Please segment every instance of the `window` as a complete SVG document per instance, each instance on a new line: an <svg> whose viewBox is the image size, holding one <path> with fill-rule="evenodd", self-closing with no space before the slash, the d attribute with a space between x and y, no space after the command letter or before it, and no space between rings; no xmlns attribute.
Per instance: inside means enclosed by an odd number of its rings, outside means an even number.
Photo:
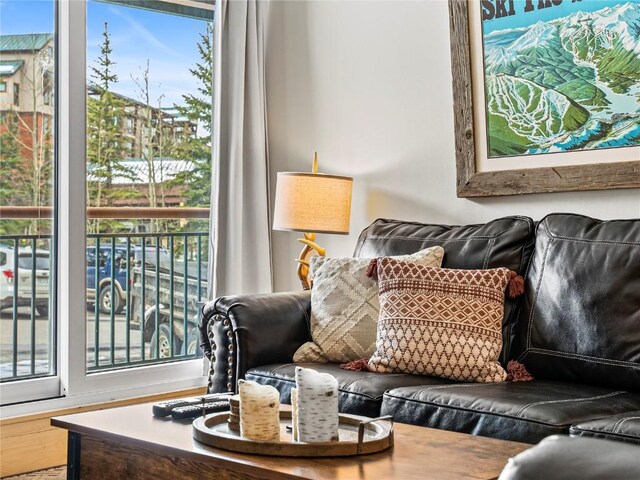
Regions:
<svg viewBox="0 0 640 480"><path fill-rule="evenodd" d="M2 300L2 336L0 362L1 399L3 404L60 395L56 304L57 259L55 227L58 206L56 200L57 154L58 142L49 122L55 112L43 105L42 97L48 89L50 97L55 94L57 65L54 53L55 23L55 1L1 2L0 31L3 37L0 59L13 69L12 75L19 75L19 81L11 81L13 106L22 108L16 110L6 103L0 115L0 153L0 206L9 208L9 213L0 217L0 245L3 262L0 278L0 296ZM11 207L33 208L34 213L27 219L13 217ZM7 81L0 82L2 91L7 90Z"/></svg>
<svg viewBox="0 0 640 480"><path fill-rule="evenodd" d="M6 92L6 82L0 82L0 93L5 92Z"/></svg>
<svg viewBox="0 0 640 480"><path fill-rule="evenodd" d="M36 292L34 305L47 315L35 322L33 316L24 318L26 327L46 325L36 343L49 345L43 350L28 343L26 358L18 358L18 374L13 366L10 378L2 376L2 405L62 396L96 402L109 398L138 395L202 385L201 364L176 335L168 358L161 358L157 340L150 339L132 309L142 317L149 306L162 307L148 292L156 287L148 278L183 271L185 290L174 296L176 313L181 307L190 321L193 310L190 303L201 297L206 280L200 277L208 243L204 232L194 235L187 222L157 219L109 219L91 217L93 209L125 207L165 206L173 200L162 193L166 169L191 181L188 171L180 171L181 165L194 165L203 158L172 158L174 149L159 129L153 129L152 119L163 121L163 106L178 103L184 95L199 95L196 80L190 78L189 69L199 62L197 43L210 32L214 2L157 1L138 9L125 0L73 2L46 0L24 0L20 2L2 2L1 35L21 33L36 36L46 54L39 56L38 79L24 78L13 85L14 104L31 111L31 98L36 98L35 117L45 142L40 151L46 168L40 172L39 205L52 208L52 217L42 218L41 209L34 209L39 217L28 221L37 226L37 235L19 239L23 253L11 258L3 249L6 265L16 261L20 270L35 271L47 288ZM111 44L118 81L108 86L109 94L100 99L99 89L85 96L87 78L98 83L100 71L101 42L92 40L103 38L105 20L109 23L109 34L117 32L119 41ZM0 206L32 206L29 195L8 196L4 185L16 175L0 173ZM96 159L92 141L105 140L111 159ZM12 405L5 411L25 414L40 406ZM0 115L8 125L24 125L5 111ZM0 220L0 237L9 235L5 222L16 221L3 216ZM184 198L190 190L178 191L179 202L201 207ZM15 174L21 167L18 155L14 165L1 164ZM155 193L149 194L149 177L155 176ZM77 198L86 198L86 209L79 208ZM84 32L72 26L87 25L86 44ZM134 304L135 287L143 296ZM199 148L211 148L204 137ZM100 113L106 115L101 122L93 122ZM21 376L20 361L29 373ZM98 182L104 187L98 201ZM50 24L42 24L48 10ZM150 80L145 92L145 74ZM126 65L131 58L139 64ZM55 324L58 310L61 323ZM120 305L115 295L123 295ZM94 109L107 103L109 108ZM179 30L181 35L166 35Z"/></svg>

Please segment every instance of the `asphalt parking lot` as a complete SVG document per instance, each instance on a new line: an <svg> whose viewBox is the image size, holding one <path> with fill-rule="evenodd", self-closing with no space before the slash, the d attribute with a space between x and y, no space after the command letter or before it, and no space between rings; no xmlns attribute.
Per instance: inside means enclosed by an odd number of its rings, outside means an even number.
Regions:
<svg viewBox="0 0 640 480"><path fill-rule="evenodd" d="M30 373L31 365L32 337L32 321L29 307L19 307L17 314L17 375L26 375ZM34 322L35 355L34 360L36 374L49 373L50 357L54 353L50 346L50 337L51 323L47 317L36 316ZM11 308L0 310L0 378L12 377L13 363L13 313ZM114 363L123 363L127 362L127 325L125 315L119 314L114 316ZM111 364L111 324L109 315L99 314L99 346L98 353L100 366L106 366ZM88 306L86 315L87 329L87 368L95 367L95 313L92 306ZM141 360L141 335L139 323L131 323L129 327L129 361L133 362ZM147 355L149 351L148 341L144 346Z"/></svg>

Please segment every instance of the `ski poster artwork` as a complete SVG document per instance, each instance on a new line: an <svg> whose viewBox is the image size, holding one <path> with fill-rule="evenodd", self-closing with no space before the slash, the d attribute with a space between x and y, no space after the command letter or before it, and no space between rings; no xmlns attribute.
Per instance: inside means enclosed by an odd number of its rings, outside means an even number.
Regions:
<svg viewBox="0 0 640 480"><path fill-rule="evenodd" d="M488 157L492 158L562 152L640 146L640 0L483 0L477 3L481 11Z"/></svg>

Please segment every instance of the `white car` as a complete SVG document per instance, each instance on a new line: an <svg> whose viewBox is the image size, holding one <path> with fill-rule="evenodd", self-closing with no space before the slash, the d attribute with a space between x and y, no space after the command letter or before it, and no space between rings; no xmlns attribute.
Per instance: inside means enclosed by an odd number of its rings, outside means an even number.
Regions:
<svg viewBox="0 0 640 480"><path fill-rule="evenodd" d="M35 255L30 248L19 248L16 257L14 248L4 245L0 245L0 309L13 308L20 306L32 306L32 301L38 314L45 317L49 315L50 285L50 253L45 250L36 249ZM32 288L32 279L35 272L35 292ZM17 305L13 306L15 299ZM17 297L15 289L17 285Z"/></svg>

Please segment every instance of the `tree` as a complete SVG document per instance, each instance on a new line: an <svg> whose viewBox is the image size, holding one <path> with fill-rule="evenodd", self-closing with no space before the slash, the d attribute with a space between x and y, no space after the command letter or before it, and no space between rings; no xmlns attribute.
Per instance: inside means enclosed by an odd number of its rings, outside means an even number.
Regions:
<svg viewBox="0 0 640 480"><path fill-rule="evenodd" d="M90 68L91 73L89 88L93 95L88 95L87 116L87 127L88 131L87 146L87 171L89 178L87 182L87 200L89 206L100 207L112 205L113 199L127 194L121 190L112 188L113 180L116 176L128 178L132 176L132 172L123 165L123 161L126 151L122 144L122 126L125 116L125 103L111 91L119 79L112 69L115 63L111 58L112 51L107 21L105 22L102 42L99 55ZM100 220L89 221L88 228L90 232L97 233L106 225L104 220L102 228Z"/></svg>
<svg viewBox="0 0 640 480"><path fill-rule="evenodd" d="M11 116L4 114L0 123L3 131L0 135L0 205L7 206L30 205L31 197L29 193L30 171L24 168L25 159L20 153L19 145L15 140L19 135L17 118L12 112ZM0 234L19 234L28 231L30 222L17 220L2 219L0 223Z"/></svg>
<svg viewBox="0 0 640 480"><path fill-rule="evenodd" d="M189 172L184 172L176 176L175 182L186 186L184 196L189 206L210 207L212 163L211 159L212 104L213 94L213 23L208 23L205 32L200 34L200 40L197 46L201 61L196 63L195 67L190 69L191 74L199 80L198 95L189 94L183 95L185 105L175 107L179 113L191 121L198 124L205 132L205 136L189 136L176 148L176 152L180 157L190 159L194 164L194 169Z"/></svg>
<svg viewBox="0 0 640 480"><path fill-rule="evenodd" d="M138 133L138 142L142 147L142 157L147 167L147 194L150 207L165 206L163 164L162 166L163 154L170 152L173 146L164 136L165 132L161 106L163 95L158 98L158 107L154 108L151 104L150 81L150 63L147 58L145 69L141 68L142 78L131 76L136 85L142 106L138 113L142 126ZM155 219L150 222L150 232L157 232L161 230L162 221ZM160 172L156 171L156 158L160 160L158 165Z"/></svg>
<svg viewBox="0 0 640 480"><path fill-rule="evenodd" d="M24 63L22 81L22 92L29 94L24 96L26 105L21 106L19 112L13 105L8 112L4 112L0 124L2 152L0 156L0 172L7 182L11 183L10 191L13 199L9 205L48 206L52 205L53 152L52 117L48 112L53 79L53 64L52 49L45 46L29 61ZM43 222L33 219L28 224L23 233L47 233L49 222ZM4 192L1 199L4 206L6 200ZM24 226L26 222L18 222L14 225Z"/></svg>

